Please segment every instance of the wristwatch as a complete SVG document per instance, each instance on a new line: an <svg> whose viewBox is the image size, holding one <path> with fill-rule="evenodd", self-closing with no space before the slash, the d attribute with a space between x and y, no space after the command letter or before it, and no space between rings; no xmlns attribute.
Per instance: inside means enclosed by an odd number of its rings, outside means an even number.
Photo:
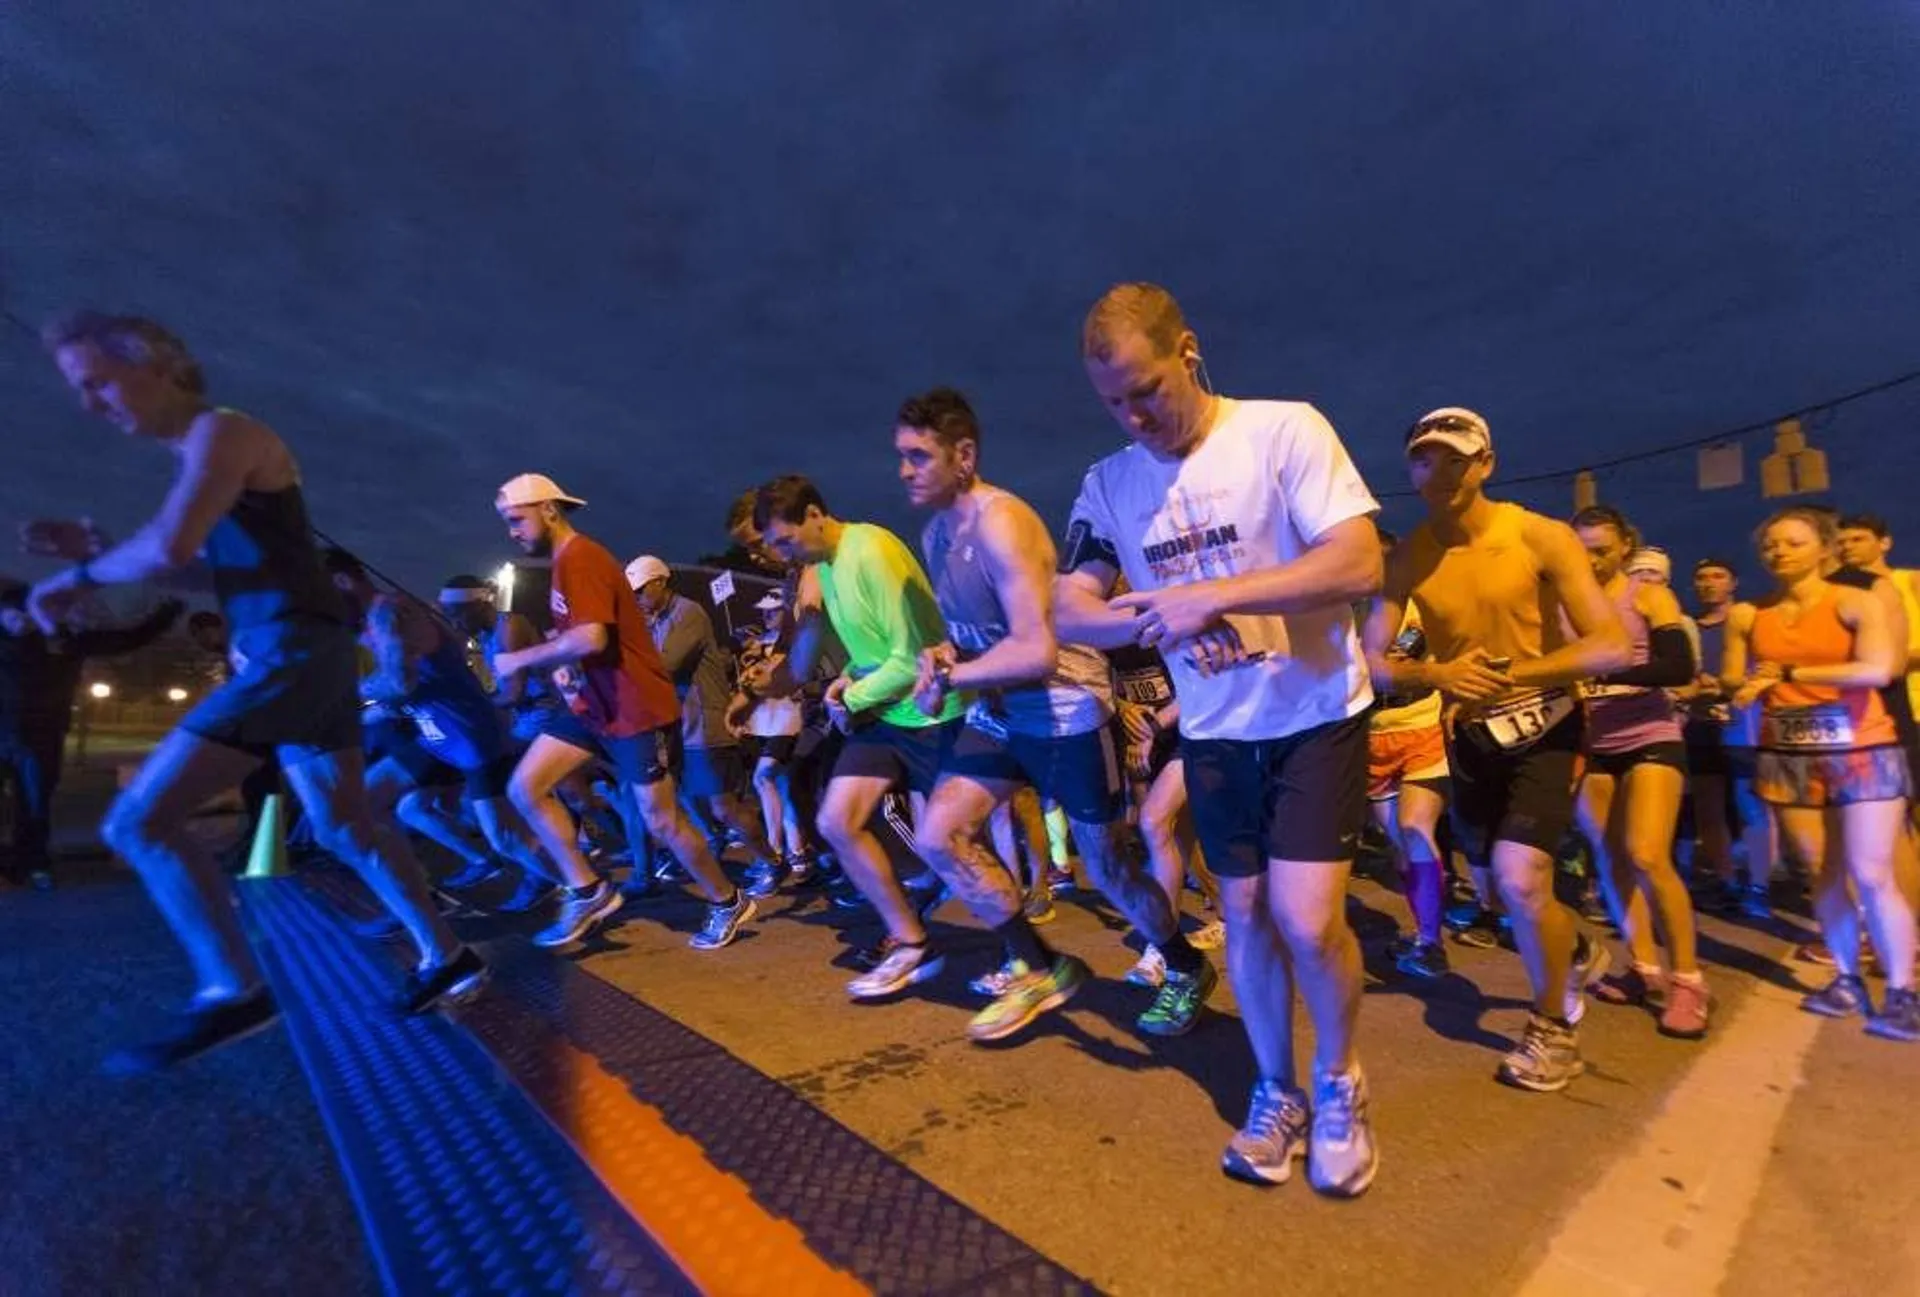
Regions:
<svg viewBox="0 0 1920 1297"><path fill-rule="evenodd" d="M952 693L954 688L951 676L952 668L947 665L943 664L935 668L932 677L933 681L943 693Z"/></svg>

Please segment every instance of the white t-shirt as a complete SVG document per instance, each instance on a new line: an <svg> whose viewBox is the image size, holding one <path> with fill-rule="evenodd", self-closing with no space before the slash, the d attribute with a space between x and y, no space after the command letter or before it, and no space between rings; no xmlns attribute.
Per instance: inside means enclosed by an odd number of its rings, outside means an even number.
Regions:
<svg viewBox="0 0 1920 1297"><path fill-rule="evenodd" d="M1135 590L1148 590L1255 571L1291 562L1340 522L1373 514L1379 509L1329 422L1313 406L1299 402L1231 401L1206 441L1183 461L1161 462L1136 443L1096 463L1084 478L1064 552L1070 565L1095 557L1119 567ZM1279 738L1359 714L1371 703L1372 693L1350 606L1344 600L1317 611L1292 615L1228 616L1255 660L1212 677L1200 675L1180 652L1167 654L1181 708L1180 731L1190 738L1253 741Z"/></svg>

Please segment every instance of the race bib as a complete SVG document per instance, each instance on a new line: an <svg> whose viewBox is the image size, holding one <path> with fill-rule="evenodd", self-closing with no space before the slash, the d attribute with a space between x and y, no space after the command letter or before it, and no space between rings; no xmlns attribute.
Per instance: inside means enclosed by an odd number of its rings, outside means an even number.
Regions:
<svg viewBox="0 0 1920 1297"><path fill-rule="evenodd" d="M1647 692L1645 687L1635 685L1591 683L1584 686L1585 696L1589 699L1599 699L1629 697Z"/></svg>
<svg viewBox="0 0 1920 1297"><path fill-rule="evenodd" d="M443 744L448 742L448 737L429 714L417 711L414 716L420 737L429 744Z"/></svg>
<svg viewBox="0 0 1920 1297"><path fill-rule="evenodd" d="M1849 748L1855 745L1855 732L1851 715L1844 704L1832 703L1765 713L1762 727L1762 746L1777 749L1818 749Z"/></svg>
<svg viewBox="0 0 1920 1297"><path fill-rule="evenodd" d="M1516 750L1527 747L1573 713L1576 703L1570 692L1563 689L1553 689L1494 705L1482 713L1477 720L1501 749Z"/></svg>

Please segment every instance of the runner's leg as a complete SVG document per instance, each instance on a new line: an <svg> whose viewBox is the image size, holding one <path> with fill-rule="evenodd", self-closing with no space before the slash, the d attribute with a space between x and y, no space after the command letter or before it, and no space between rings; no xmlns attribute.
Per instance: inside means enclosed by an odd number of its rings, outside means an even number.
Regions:
<svg viewBox="0 0 1920 1297"><path fill-rule="evenodd" d="M189 817L212 797L239 784L261 761L257 757L177 729L162 740L109 810L102 825L104 841L139 873L151 897L189 956L201 996L210 999L235 998L261 986L261 976L244 935L226 883L209 851L188 831Z"/></svg>
<svg viewBox="0 0 1920 1297"><path fill-rule="evenodd" d="M556 786L593 759L591 753L548 734L538 735L516 765L508 791L514 805L534 833L566 886L575 890L591 887L598 879L578 847L575 822L555 795ZM635 869L644 868L646 863L636 856Z"/></svg>
<svg viewBox="0 0 1920 1297"><path fill-rule="evenodd" d="M404 838L389 822L377 822L369 809L363 777L363 756L358 747L320 755L286 748L280 761L289 786L305 810L320 845L355 870L383 904L405 926L419 951L421 968L439 967L459 952L461 946L435 908L422 869Z"/></svg>
<svg viewBox="0 0 1920 1297"><path fill-rule="evenodd" d="M1643 761L1630 769L1622 780L1614 818L1619 825L1620 846L1638 877L1636 890L1644 892L1659 923L1659 933L1665 942L1672 972L1683 979L1698 977L1696 922L1689 893L1674 864L1672 847L1686 776L1673 766Z"/></svg>
<svg viewBox="0 0 1920 1297"><path fill-rule="evenodd" d="M818 828L848 878L875 909L891 937L906 944L921 944L926 940L925 929L904 896L881 842L868 825L893 781L887 776L846 774L833 777L827 785L818 820Z"/></svg>

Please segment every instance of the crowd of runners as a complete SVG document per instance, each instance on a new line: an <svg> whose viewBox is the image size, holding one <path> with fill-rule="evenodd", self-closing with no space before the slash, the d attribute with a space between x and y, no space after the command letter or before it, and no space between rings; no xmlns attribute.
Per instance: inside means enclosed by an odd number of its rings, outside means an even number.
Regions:
<svg viewBox="0 0 1920 1297"><path fill-rule="evenodd" d="M1920 1039L1914 977L1917 869L1910 803L1920 606L1881 521L1795 505L1768 517L1754 538L1771 586L1743 601L1729 559L1698 562L1690 617L1670 587L1670 563L1616 510L1595 506L1562 522L1486 495L1497 459L1488 422L1467 408L1433 410L1405 432L1405 465L1427 516L1396 541L1333 427L1311 404L1223 397L1211 390L1196 336L1165 289L1122 283L1092 306L1079 343L1087 378L1130 444L1090 467L1060 539L1028 503L982 476L989 435L962 393L940 387L903 402L891 427L901 486L925 519L917 548L878 525L837 516L818 483L784 475L745 490L727 519L742 562L767 576L761 623L731 643L651 554L625 564L579 527L586 502L535 471L505 482L492 503L513 543L552 566L546 630L475 576L450 578L433 606L377 586L354 556L317 544L289 448L262 422L212 404L186 346L150 320L84 314L49 329L48 350L88 410L175 452L174 484L153 520L119 544L80 522L31 523L27 547L73 564L14 600L8 632L56 634L88 590L211 569L228 674L157 748L106 818L105 840L139 872L191 959L199 991L168 1032L111 1060L118 1071L167 1066L269 1025L278 1016L212 854L187 821L209 799L277 767L319 848L357 872L418 950L395 1007L417 1013L475 993L488 969L450 930L436 897L486 891L497 909L543 911L537 944L567 947L662 887L693 886L708 905L693 948L723 950L770 896L815 887L878 924L846 994L878 1001L940 976L974 974L973 1040L1003 1040L1070 1000L1091 973L1043 936L1057 889L1082 883L1105 897L1139 937L1140 1032L1173 1036L1194 1028L1224 969L1261 1078L1222 1162L1231 1176L1278 1184L1302 1157L1317 1191L1359 1195L1379 1164L1355 1033L1364 973L1346 907L1351 868L1370 835L1397 866L1414 924L1392 953L1405 978L1448 975L1448 943L1515 948L1531 983L1531 1014L1497 1079L1528 1091L1560 1091L1584 1071L1579 1032L1588 1001L1645 1006L1660 1033L1690 1041L1707 1034L1714 1000L1697 952L1697 908L1770 915L1775 890L1805 879L1833 975L1803 1006L1895 1041ZM950 898L999 940L997 967L951 971L928 914ZM1313 1026L1311 1062L1294 1059L1296 999ZM430 879L412 835L455 865Z"/></svg>

